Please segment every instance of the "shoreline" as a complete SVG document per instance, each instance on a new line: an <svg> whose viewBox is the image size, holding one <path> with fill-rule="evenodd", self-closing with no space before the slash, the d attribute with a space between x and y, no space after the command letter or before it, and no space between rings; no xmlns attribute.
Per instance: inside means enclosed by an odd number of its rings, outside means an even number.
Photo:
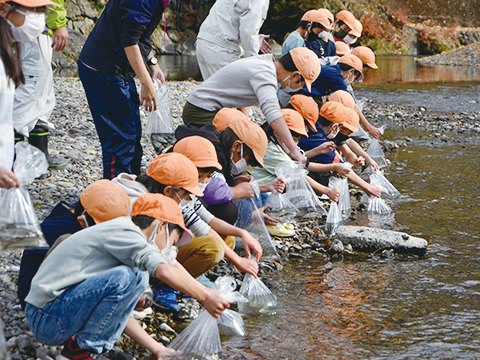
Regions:
<svg viewBox="0 0 480 360"><path fill-rule="evenodd" d="M54 82L57 104L52 116L52 121L56 126L56 130L52 132L51 149L53 154L59 154L68 158L69 164L65 169L49 171L45 177L34 182L29 188L39 221L43 220L61 199L69 203L76 202L81 192L88 184L102 177L101 149L80 80L72 78L55 78ZM451 137L466 134L480 134L480 120L476 113L439 114L421 107L415 109L409 107L383 103L368 100L365 104L364 112L368 120L375 125L384 124L398 128L415 128L426 131L425 135L440 143L449 141ZM6 335L8 347L12 352L12 360L31 358L46 360L55 356L60 350L56 347L41 346L33 339L24 315L16 298L16 282L20 264L21 250L1 252L0 283L2 317L6 326ZM300 224L300 229L295 239L276 238L272 240L282 242L280 250L284 259L307 256L314 252L326 254L328 243L322 243L325 238L316 227ZM190 90L200 83L195 81L167 81L174 120L180 122L183 105ZM144 148L143 171L155 155L152 145L144 138L141 142ZM259 275L268 277L268 273L281 270L281 264L269 261L262 264L262 271ZM403 140L394 142L385 140L383 144L391 144L392 148L408 146L409 141L407 137ZM171 325L171 318L154 315L157 320L166 322ZM145 126L148 115L141 109L142 126ZM227 271L226 263L222 262L216 269L220 272ZM157 340L164 340L162 336L170 338L171 334L158 332ZM258 120L263 118L257 106L253 111Z"/></svg>

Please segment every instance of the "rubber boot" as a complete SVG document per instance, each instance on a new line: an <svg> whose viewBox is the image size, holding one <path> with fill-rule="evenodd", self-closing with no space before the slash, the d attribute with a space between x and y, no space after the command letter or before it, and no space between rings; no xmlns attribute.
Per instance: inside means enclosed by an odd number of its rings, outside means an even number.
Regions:
<svg viewBox="0 0 480 360"><path fill-rule="evenodd" d="M49 154L48 149L48 128L44 127L45 126L36 125L33 130L29 133L29 137L28 139L30 144L40 149L45 155L49 164L49 169L61 169L67 165L66 159L60 156L53 157Z"/></svg>
<svg viewBox="0 0 480 360"><path fill-rule="evenodd" d="M14 136L14 143L17 144L19 142L23 142L24 140L24 135L20 134L15 131Z"/></svg>

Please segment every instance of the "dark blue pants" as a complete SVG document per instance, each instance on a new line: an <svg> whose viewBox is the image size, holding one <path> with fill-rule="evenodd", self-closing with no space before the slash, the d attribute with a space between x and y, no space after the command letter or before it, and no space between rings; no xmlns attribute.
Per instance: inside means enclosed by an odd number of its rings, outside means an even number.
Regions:
<svg viewBox="0 0 480 360"><path fill-rule="evenodd" d="M127 82L121 78L107 75L89 68L79 61L78 66L79 77L83 85L97 132L102 146L103 162L103 178L111 179L123 172L140 175L140 170L142 155L142 148L140 142L142 132L139 109L140 99L133 79Z"/></svg>

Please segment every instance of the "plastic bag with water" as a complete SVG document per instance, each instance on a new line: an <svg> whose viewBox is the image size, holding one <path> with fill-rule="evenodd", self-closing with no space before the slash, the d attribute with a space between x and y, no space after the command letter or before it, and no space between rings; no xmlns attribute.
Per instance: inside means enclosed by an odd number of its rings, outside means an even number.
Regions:
<svg viewBox="0 0 480 360"><path fill-rule="evenodd" d="M270 216L278 220L283 222L292 220L298 214L298 210L287 198L285 194L281 194L274 190L273 190L270 195L267 201L269 205L266 211Z"/></svg>
<svg viewBox="0 0 480 360"><path fill-rule="evenodd" d="M157 110L151 112L145 129L145 134L152 144L157 155L161 153L163 149L174 142L175 138L174 134L175 130L175 124L172 115L169 97L166 84L162 86L158 79L154 79L154 84L157 96Z"/></svg>
<svg viewBox="0 0 480 360"><path fill-rule="evenodd" d="M244 322L240 314L230 309L225 309L218 319L218 323L221 335L236 336L245 336L246 332ZM216 289L221 293L223 298L232 303L247 303L248 299L238 292L236 291L237 284L235 280L232 276L221 276L215 281Z"/></svg>
<svg viewBox="0 0 480 360"><path fill-rule="evenodd" d="M15 145L16 157L13 168L14 173L20 184L20 188L0 189L0 249L46 246L48 246L42 232L29 194L26 186L48 170L48 163L44 154L37 148L30 145L25 142L20 142Z"/></svg>
<svg viewBox="0 0 480 360"><path fill-rule="evenodd" d="M239 312L248 316L256 316L263 315L272 316L280 313L284 313L284 310L278 302L276 297L261 280L250 274L246 274L239 292L248 299L248 303L239 303L238 306Z"/></svg>
<svg viewBox="0 0 480 360"><path fill-rule="evenodd" d="M262 212L260 209L261 205L260 190L256 181L252 181L251 184L255 194L255 198L244 198L235 200L238 210L238 217L235 226L246 230L258 241L262 248L263 252L262 258L267 259L276 259L280 258L272 241L270 234L266 228Z"/></svg>
<svg viewBox="0 0 480 360"><path fill-rule="evenodd" d="M334 235L336 230L342 221L342 213L339 205L337 202L331 201L330 208L327 216L326 225L326 230L330 235ZM345 196L342 190L343 184L343 179L335 177L331 177L329 181L329 188L337 187L341 193L339 203L342 201L342 197ZM348 183L347 186L348 189Z"/></svg>
<svg viewBox="0 0 480 360"><path fill-rule="evenodd" d="M377 196L369 196L367 202L367 212L371 214L386 215L391 214L392 210L388 204L386 203L384 199L376 197Z"/></svg>
<svg viewBox="0 0 480 360"><path fill-rule="evenodd" d="M401 196L400 192L386 179L384 175L382 170L378 170L374 171L372 167L371 171L372 173L370 176L370 183L377 186L381 188L382 192L382 196L391 197L393 198Z"/></svg>
<svg viewBox="0 0 480 360"><path fill-rule="evenodd" d="M341 214L346 218L350 217L351 211L351 202L349 188L349 182L347 178L336 178L340 181L334 185L329 187L337 186L340 192L340 196L338 204L339 209ZM342 168L347 168L351 169L353 165L348 162L342 164Z"/></svg>
<svg viewBox="0 0 480 360"><path fill-rule="evenodd" d="M375 160L380 168L386 167L388 164L384 153L379 141L377 139L373 139L367 150L367 154L374 160ZM383 136L385 130L385 126L378 127L380 131Z"/></svg>
<svg viewBox="0 0 480 360"><path fill-rule="evenodd" d="M290 161L279 164L276 168L276 173L278 177L283 177L286 181L286 189L285 196L298 210L297 218L308 219L315 219L326 213L315 192L305 178L308 172L302 165Z"/></svg>

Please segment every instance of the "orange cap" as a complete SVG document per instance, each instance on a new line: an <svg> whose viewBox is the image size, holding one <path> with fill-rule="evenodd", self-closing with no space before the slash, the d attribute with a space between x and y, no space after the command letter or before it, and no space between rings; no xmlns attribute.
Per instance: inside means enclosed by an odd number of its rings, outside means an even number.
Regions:
<svg viewBox="0 0 480 360"><path fill-rule="evenodd" d="M337 41L335 42L336 50L336 54L341 57L342 56L348 54L350 54L351 51L349 45L348 45L342 41Z"/></svg>
<svg viewBox="0 0 480 360"><path fill-rule="evenodd" d="M321 69L320 63L316 54L311 50L304 47L298 47L293 49L289 52L296 67L304 78L307 86L308 90L311 91L311 84L316 80L320 73Z"/></svg>
<svg viewBox="0 0 480 360"><path fill-rule="evenodd" d="M222 166L218 161L217 154L214 146L212 142L200 136L188 136L178 141L173 148L173 153L180 153L184 155L188 158L194 163L197 168L202 168L213 167L219 170L222 170Z"/></svg>
<svg viewBox="0 0 480 360"><path fill-rule="evenodd" d="M355 101L353 97L349 92L342 90L338 90L333 93L329 97L328 101L335 101L340 103L346 107L352 109L354 109L355 103Z"/></svg>
<svg viewBox="0 0 480 360"><path fill-rule="evenodd" d="M344 114L345 120L342 124L342 126L352 131L353 132L357 132L358 130L358 125L360 120L359 116L353 109L346 107L344 109L345 113Z"/></svg>
<svg viewBox="0 0 480 360"><path fill-rule="evenodd" d="M203 193L198 186L198 172L194 163L184 155L179 153L166 153L158 156L151 162L146 175L151 177L155 180L164 185L182 188L199 197L203 196Z"/></svg>
<svg viewBox="0 0 480 360"><path fill-rule="evenodd" d="M356 56L351 54L346 54L339 59L338 63L342 63L350 66L361 73L359 80L363 79L363 64L361 60Z"/></svg>
<svg viewBox="0 0 480 360"><path fill-rule="evenodd" d="M365 46L358 46L353 49L351 53L352 54L356 56L361 60L363 64L368 66L373 69L378 69L378 67L375 62L375 55L373 51L369 48Z"/></svg>
<svg viewBox="0 0 480 360"><path fill-rule="evenodd" d="M335 18L334 20L334 16L330 10L323 8L317 10L320 12L321 12L327 17L329 26L328 25L327 30L331 30L333 29L333 25Z"/></svg>
<svg viewBox="0 0 480 360"><path fill-rule="evenodd" d="M267 136L260 126L253 122L249 120L242 118L238 118L229 124L229 128L231 128L236 135L253 151L255 158L262 168L264 167L263 159L267 150L268 142Z"/></svg>
<svg viewBox="0 0 480 360"><path fill-rule="evenodd" d="M289 102L303 117L309 124L310 128L315 132L317 131L316 126L316 122L318 121L319 111L318 106L314 100L309 97L305 95L298 94L292 96Z"/></svg>
<svg viewBox="0 0 480 360"><path fill-rule="evenodd" d="M315 22L320 24L327 29L330 30L331 26L331 22L329 20L328 16L325 12L317 10L310 10L305 13L301 19L302 21Z"/></svg>
<svg viewBox="0 0 480 360"><path fill-rule="evenodd" d="M16 4L31 8L46 6L47 6L54 8L57 6L55 4L48 0L14 0L16 1L11 0L7 0L4 2L15 2Z"/></svg>
<svg viewBox="0 0 480 360"><path fill-rule="evenodd" d="M350 30L354 29L355 23L356 18L355 18L354 14L349 11L345 10L341 10L343 11L338 12L336 16L336 18L343 21L350 29Z"/></svg>
<svg viewBox="0 0 480 360"><path fill-rule="evenodd" d="M286 109L281 109L281 111L289 129L301 135L308 136L306 131L305 128L305 124L302 115L298 112L296 110L290 109L284 108Z"/></svg>
<svg viewBox="0 0 480 360"><path fill-rule="evenodd" d="M193 237L192 233L185 227L185 225L182 213L177 203L172 199L161 194L154 194L150 193L140 195L134 203L132 208L131 215L132 217L140 215L145 215L153 218L180 226L184 231L181 237L175 245L178 247L185 245L192 241Z"/></svg>
<svg viewBox="0 0 480 360"><path fill-rule="evenodd" d="M118 218L116 217L128 216L130 208L130 201L128 196L121 186L110 181L111 180L102 179L87 186L80 196L80 202L87 212L94 220L103 222Z"/></svg>
<svg viewBox="0 0 480 360"><path fill-rule="evenodd" d="M345 118L345 111L346 107L341 104L342 103L332 101L332 102L326 101L322 106L320 110L320 116L324 117L324 118L333 123L342 124L346 121Z"/></svg>
<svg viewBox="0 0 480 360"><path fill-rule="evenodd" d="M242 118L248 119L245 114L241 111L236 109L224 107L218 111L213 120L212 123L216 128L218 132L225 130L232 121L239 117L244 117Z"/></svg>
<svg viewBox="0 0 480 360"><path fill-rule="evenodd" d="M358 38L362 35L363 27L362 23L359 20L355 19L354 26L354 27L349 33L349 34Z"/></svg>

